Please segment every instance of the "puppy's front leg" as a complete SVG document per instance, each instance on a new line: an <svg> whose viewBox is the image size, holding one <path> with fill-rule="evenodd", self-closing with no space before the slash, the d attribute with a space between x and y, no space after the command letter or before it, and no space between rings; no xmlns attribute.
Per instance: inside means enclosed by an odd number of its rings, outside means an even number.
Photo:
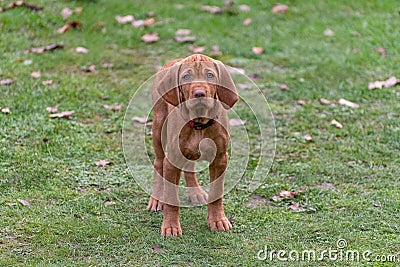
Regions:
<svg viewBox="0 0 400 267"><path fill-rule="evenodd" d="M210 175L210 182L211 182L209 195L208 214L208 223L212 231L227 231L233 229L231 224L224 214L222 196L223 198L224 184L224 179L225 171L227 167L228 163L228 156L227 152L222 154L217 154L214 160L210 165L209 169Z"/></svg>
<svg viewBox="0 0 400 267"><path fill-rule="evenodd" d="M164 204L163 206L164 216L161 228L161 234L164 236L181 236L182 234L180 223L179 213L180 213L178 193L178 188L181 170L172 165L166 156L164 159L163 171L164 171L163 175L165 180L164 187L164 195L163 200Z"/></svg>

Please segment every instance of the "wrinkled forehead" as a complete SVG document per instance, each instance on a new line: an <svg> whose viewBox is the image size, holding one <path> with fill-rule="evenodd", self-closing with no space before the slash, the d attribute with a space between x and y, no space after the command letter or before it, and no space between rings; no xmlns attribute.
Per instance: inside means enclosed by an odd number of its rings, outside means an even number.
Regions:
<svg viewBox="0 0 400 267"><path fill-rule="evenodd" d="M180 69L180 73L187 71L193 72L195 74L200 74L204 72L206 70L217 71L215 64L212 62L197 61L193 62L185 62L181 63Z"/></svg>

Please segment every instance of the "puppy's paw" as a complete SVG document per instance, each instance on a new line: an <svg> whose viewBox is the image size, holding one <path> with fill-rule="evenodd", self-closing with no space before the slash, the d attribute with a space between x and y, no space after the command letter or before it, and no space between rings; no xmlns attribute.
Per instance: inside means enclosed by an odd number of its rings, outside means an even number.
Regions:
<svg viewBox="0 0 400 267"><path fill-rule="evenodd" d="M173 225L166 223L163 222L161 229L161 232L162 236L167 237L173 237L182 236L182 231L180 226L179 223L174 225Z"/></svg>
<svg viewBox="0 0 400 267"><path fill-rule="evenodd" d="M191 187L189 188L188 189L188 193L189 199L192 204L205 204L207 203L208 195L201 187Z"/></svg>
<svg viewBox="0 0 400 267"><path fill-rule="evenodd" d="M163 203L160 201L152 197L150 197L150 198L147 209L151 211L154 211L155 212L163 210Z"/></svg>
<svg viewBox="0 0 400 267"><path fill-rule="evenodd" d="M232 226L228 219L227 220L226 216L224 216L220 218L210 218L208 219L208 223L210 227L211 231L228 231L232 229Z"/></svg>

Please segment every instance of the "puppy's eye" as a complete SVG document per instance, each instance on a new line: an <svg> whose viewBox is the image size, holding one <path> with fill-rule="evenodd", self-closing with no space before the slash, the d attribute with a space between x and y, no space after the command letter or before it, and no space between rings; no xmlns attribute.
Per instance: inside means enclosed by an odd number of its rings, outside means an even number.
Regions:
<svg viewBox="0 0 400 267"><path fill-rule="evenodd" d="M207 73L207 78L212 79L210 78L214 78L214 74L210 72Z"/></svg>
<svg viewBox="0 0 400 267"><path fill-rule="evenodd" d="M183 76L183 80L187 80L186 81L190 79L191 77L192 76L188 73Z"/></svg>

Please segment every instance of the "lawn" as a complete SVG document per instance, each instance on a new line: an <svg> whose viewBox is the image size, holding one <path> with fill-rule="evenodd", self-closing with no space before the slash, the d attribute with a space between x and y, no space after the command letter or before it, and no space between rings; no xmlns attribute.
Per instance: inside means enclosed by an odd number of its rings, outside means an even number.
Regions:
<svg viewBox="0 0 400 267"><path fill-rule="evenodd" d="M400 85L370 91L367 84L394 76L399 78L400 54L399 2L393 0L381 1L337 0L305 1L286 0L278 1L290 7L287 12L271 12L277 1L237 1L217 15L200 9L205 5L225 6L223 1L113 1L98 0L66 1L32 0L26 2L44 9L35 11L26 6L20 6L0 12L0 181L0 266L397 266L400 262L400 103ZM245 120L248 139L236 138L233 144L249 143L250 151L247 166L232 164L232 173L242 173L236 186L225 195L225 212L233 223L233 230L225 233L210 232L206 222L206 207L181 208L182 237L163 239L159 233L163 214L146 211L149 194L136 182L151 175L151 169L136 173L135 164L140 158L125 157L122 142L122 133L131 119L125 113L134 94L156 71L158 67L172 59L190 55L189 43L180 43L174 40L177 29L190 29L196 40L191 44L205 48L204 53L242 70L252 79L268 101L258 98L259 109L270 107L275 123L268 124L276 135L269 139L268 147L277 147L258 162L260 154L260 134L255 117L242 101L234 108L238 117ZM147 19L148 26L133 27L130 23L122 24L115 20L117 16L133 15L137 22L155 16L155 22ZM46 108L55 106L59 108L53 114L74 110L71 116L52 118ZM140 39L145 33L158 33L159 41L147 43ZM33 49L50 44L59 44L60 48L36 53ZM256 190L244 182L254 174L260 182ZM257 92L242 85L237 87L241 96ZM64 20L61 12L67 7L74 13ZM256 169L272 160L274 154L274 161L270 169ZM68 21L73 27L63 33L58 32ZM150 134L144 138L151 159ZM350 101L358 107L341 104L340 98ZM77 53L76 47L85 47L88 53ZM263 47L263 53L253 53L253 47ZM13 2L1 0L0 6L4 7ZM242 25L246 18L252 18L249 26ZM343 126L331 124L334 119Z"/></svg>

